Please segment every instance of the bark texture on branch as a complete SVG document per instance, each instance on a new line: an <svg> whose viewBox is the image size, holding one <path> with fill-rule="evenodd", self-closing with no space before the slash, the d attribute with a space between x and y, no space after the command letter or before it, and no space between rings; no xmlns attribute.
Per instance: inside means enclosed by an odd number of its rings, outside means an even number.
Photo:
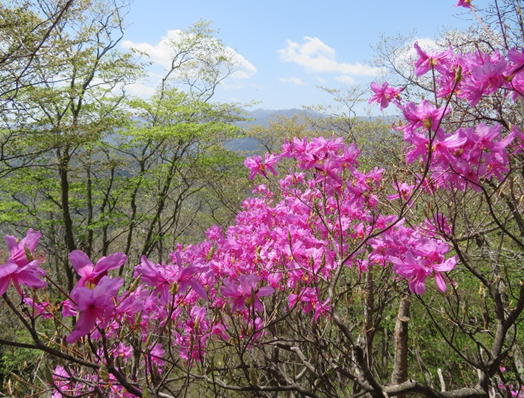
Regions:
<svg viewBox="0 0 524 398"><path fill-rule="evenodd" d="M392 384L397 385L407 381L408 379L408 326L410 311L411 300L405 296L401 298L399 305L399 310L396 322L394 334L394 345L395 349L394 366L391 378ZM399 395L399 397L405 397L405 395Z"/></svg>

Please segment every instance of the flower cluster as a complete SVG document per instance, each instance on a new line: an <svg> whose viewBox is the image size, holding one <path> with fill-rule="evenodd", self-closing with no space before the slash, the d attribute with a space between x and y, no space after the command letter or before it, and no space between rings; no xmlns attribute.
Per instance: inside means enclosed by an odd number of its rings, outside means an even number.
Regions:
<svg viewBox="0 0 524 398"><path fill-rule="evenodd" d="M371 102L386 108L391 102L401 109L405 122L399 127L408 146L406 161L410 164L418 160L425 166L424 176L415 185L394 179L393 192L385 182L383 169L362 170L358 160L361 151L353 144L347 145L341 137L288 140L284 143L280 153L249 157L245 162L251 180L257 180L252 195L245 200L234 224L226 229L214 225L206 232L206 240L195 245L177 246L165 262L157 262L143 255L133 270L133 283L124 289L124 279L110 274L127 263L126 254L115 253L94 262L79 249L70 253L71 265L78 275L78 282L61 304L62 314L53 306L26 292L23 287L40 290L46 287L45 272L40 266L45 259L34 253L41 234L30 229L20 242L8 235L9 259L0 268L0 294L5 294L11 283L33 310L27 316L54 319L63 329L64 344L73 346L69 352L84 352L78 347L85 342L90 351L87 355L100 369L99 375L79 375L60 366L54 370L52 387L70 395L89 394L93 385L111 396L130 396L121 382L105 370L113 364L133 362L136 368L144 369L149 381L179 360L190 365L203 362L211 344L244 341L246 349L262 342L269 332L269 319L276 314L294 314L313 324L331 318L336 301L331 287L343 273L358 276L377 268L414 294L422 295L434 287L444 293L451 279L447 274L457 266L457 258L444 238L452 232L452 222L439 213L418 224L404 220L406 209L411 209L423 189L430 195L442 188L481 190L487 179L503 181L510 170L511 156L523 148L512 143L524 137L520 130L485 123L446 132L441 125L452 109L447 105L439 107L428 101L402 103L401 90L373 83ZM505 57L498 53L454 54L452 48L440 53L427 53L415 42L418 57L415 72L420 76L432 71L439 98L460 98L474 108L483 97L498 93L514 100L524 94L524 52L512 50ZM291 167L288 173L278 175L279 165L283 160ZM134 373L129 379L134 388L140 388ZM393 213L392 201L400 204L400 211ZM457 6L470 7L472 1L460 1ZM69 317L76 317L69 328Z"/></svg>
<svg viewBox="0 0 524 398"><path fill-rule="evenodd" d="M509 170L509 159L508 148L517 137L520 141L524 137L517 128L503 134L501 124L488 125L481 123L474 127L460 128L456 131L446 132L442 127L442 121L451 112L451 104L447 102L441 107L435 107L428 99L416 104L412 102L402 103L398 90L394 102L403 113L405 123L396 128L403 131L405 141L410 145L406 158L408 165L418 159L429 166L432 173L431 185L439 187L464 190L469 187L480 191L481 181L494 177L501 181ZM467 101L471 107L475 107L481 99L498 93L514 100L524 95L524 53L512 48L504 58L497 50L491 54L484 53L479 50L468 54L454 54L451 47L447 51L427 53L415 42L418 58L415 65L415 72L419 77L432 70L435 80L437 97L448 99L453 96ZM376 94L370 101L380 103L382 108L388 105L391 97L377 92L377 85L371 87Z"/></svg>
<svg viewBox="0 0 524 398"><path fill-rule="evenodd" d="M267 316L275 311L299 311L314 322L330 316L332 299L327 288L338 271L343 267L359 274L375 267L387 268L399 279L406 279L412 293L423 294L429 279L434 279L441 292L446 288L446 272L455 268L456 258L449 256L449 247L424 225L415 228L409 227L396 215L380 215L384 170L377 168L367 171L359 170L359 151L354 144L346 145L341 138L298 139L285 142L280 153L266 156L274 168L282 158L291 160L293 167L288 174L264 184L256 184L252 197L246 199L234 225L224 231L216 226L207 231L208 239L196 245L178 246L166 263L156 263L144 255L134 269L134 283L125 291L123 278L109 275L128 260L123 253L114 253L95 262L79 250L70 253L70 261L79 278L78 282L62 305L62 317L75 316L76 322L73 330L66 335L65 343L108 341L107 352L124 362L138 355L130 353L140 350L144 368L160 373L166 364L165 352L177 352L179 357L189 363L202 361L211 340L246 339L251 346L267 336ZM42 304L35 308L38 317L59 317L53 308ZM409 202L412 187L400 183L397 197ZM140 347L126 344L118 337L130 333L141 342ZM58 380L71 387L62 372L56 371ZM260 170L259 162L245 162L252 170ZM101 351L96 360L101 364L108 355ZM20 244L13 249L13 257L19 256ZM275 302L286 303L278 309ZM30 231L29 238L37 234ZM29 243L31 251L35 243Z"/></svg>
<svg viewBox="0 0 524 398"><path fill-rule="evenodd" d="M5 264L0 265L0 295L3 295L7 290L10 283L12 282L17 291L22 294L20 285L26 286L32 288L39 289L47 286L47 282L43 279L46 274L44 270L38 266L43 262L43 258L38 258L35 251L41 236L41 232L36 232L32 229L29 229L25 237L19 241L13 236L7 236L6 239L10 254L9 258Z"/></svg>

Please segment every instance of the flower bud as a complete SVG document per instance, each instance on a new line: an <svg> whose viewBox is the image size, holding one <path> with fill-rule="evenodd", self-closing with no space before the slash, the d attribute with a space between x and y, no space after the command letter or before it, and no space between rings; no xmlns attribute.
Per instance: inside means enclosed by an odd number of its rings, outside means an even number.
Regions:
<svg viewBox="0 0 524 398"><path fill-rule="evenodd" d="M109 375L108 370L106 365L102 362L100 366L99 373L100 378L105 382L109 382Z"/></svg>
<svg viewBox="0 0 524 398"><path fill-rule="evenodd" d="M139 274L137 278L134 280L129 289L129 293L133 293L137 288L141 278L141 274Z"/></svg>
<svg viewBox="0 0 524 398"><path fill-rule="evenodd" d="M215 246L212 246L209 251L207 255L207 260L210 261L211 261L215 252L216 248Z"/></svg>
<svg viewBox="0 0 524 398"><path fill-rule="evenodd" d="M198 332L200 328L200 320L198 315L195 319L195 324L194 328L195 332Z"/></svg>
<svg viewBox="0 0 524 398"><path fill-rule="evenodd" d="M170 292L173 296L177 294L178 292L179 287L177 282L174 282L170 287Z"/></svg>
<svg viewBox="0 0 524 398"><path fill-rule="evenodd" d="M141 318L142 310L140 310L135 317L135 325L139 325L141 321Z"/></svg>
<svg viewBox="0 0 524 398"><path fill-rule="evenodd" d="M458 84L462 79L463 78L462 73L462 67L459 63L457 70L456 68L455 76L455 80L454 78L455 84Z"/></svg>
<svg viewBox="0 0 524 398"><path fill-rule="evenodd" d="M257 385L258 381L258 379L256 371L253 363L251 363L250 368L250 381L253 386Z"/></svg>
<svg viewBox="0 0 524 398"><path fill-rule="evenodd" d="M125 329L124 325L122 325L122 329L120 331L119 336L119 340L122 341L124 340L125 336Z"/></svg>
<svg viewBox="0 0 524 398"><path fill-rule="evenodd" d="M51 371L49 367L50 366L46 366L48 365L44 366L44 372L46 381L51 385L54 385L54 379Z"/></svg>

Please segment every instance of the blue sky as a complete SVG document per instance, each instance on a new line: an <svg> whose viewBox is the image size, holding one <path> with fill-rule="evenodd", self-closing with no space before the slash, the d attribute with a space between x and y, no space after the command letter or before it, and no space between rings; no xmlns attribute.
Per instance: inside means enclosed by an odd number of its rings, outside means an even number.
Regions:
<svg viewBox="0 0 524 398"><path fill-rule="evenodd" d="M454 7L456 0L377 0L373 1L333 0L282 0L278 1L198 0L171 1L157 0L135 0L125 20L127 26L122 48L136 47L162 51L161 40L169 35L169 31L184 30L200 19L211 20L219 38L237 53L243 64L238 75L229 78L217 91L215 100L223 102L235 101L243 103L259 101L255 108L276 109L300 108L300 106L329 102L329 96L318 89L318 85L335 88L358 83L368 86L371 81L376 79L377 70L370 66L374 53L372 48L379 40L381 33L392 37L398 34L407 35L415 30L417 39L436 39L440 30L448 28L464 28L475 22L473 17L466 9ZM158 55L150 58L157 63L151 67L151 77L129 91L145 96L153 90L163 69ZM475 0L474 5L485 6L489 0Z"/></svg>

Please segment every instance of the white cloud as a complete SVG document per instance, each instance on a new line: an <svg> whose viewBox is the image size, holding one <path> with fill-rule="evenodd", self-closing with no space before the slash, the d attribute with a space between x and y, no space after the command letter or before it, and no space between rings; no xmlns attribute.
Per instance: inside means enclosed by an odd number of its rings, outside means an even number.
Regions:
<svg viewBox="0 0 524 398"><path fill-rule="evenodd" d="M247 79L257 73L257 68L252 64L244 57L229 47L226 48L230 53L234 62L234 63L238 65L238 69L229 77L239 79Z"/></svg>
<svg viewBox="0 0 524 398"><path fill-rule="evenodd" d="M364 76L374 76L380 73L380 69L375 67L358 63L353 64L347 63L341 63L336 60L336 51L315 37L311 37L305 36L303 45L287 39L287 47L278 51L281 59L286 62L293 62L305 68L306 72L311 73L337 73L345 75Z"/></svg>
<svg viewBox="0 0 524 398"><path fill-rule="evenodd" d="M153 63L167 68L171 68L172 59L174 52L174 45L184 39L185 32L178 30L169 30L165 36L155 45L148 43L137 43L127 40L122 42L122 46L126 49L133 49L147 54ZM257 73L257 68L245 58L230 47L225 47L225 55L229 56L238 69L229 77L237 79L247 79Z"/></svg>
<svg viewBox="0 0 524 398"><path fill-rule="evenodd" d="M233 83L231 84L226 81L224 81L221 83L221 87L226 90L235 90L242 89L244 86L241 84L237 83Z"/></svg>
<svg viewBox="0 0 524 398"><path fill-rule="evenodd" d="M336 80L340 83L347 85L351 85L356 83L355 79L352 77L348 75L338 75L340 76L336 76L335 79Z"/></svg>
<svg viewBox="0 0 524 398"><path fill-rule="evenodd" d="M292 77L284 78L279 78L279 81L284 84L291 84L299 86L301 85L305 85L307 83L304 83L301 79L294 76L290 76Z"/></svg>
<svg viewBox="0 0 524 398"><path fill-rule="evenodd" d="M167 68L171 67L171 59L172 49L170 45L170 41L179 41L182 37L182 30L169 30L166 36L162 37L161 41L155 45L152 45L148 43L135 43L128 40L122 41L122 46L126 49L133 49L147 54L153 63L158 64Z"/></svg>
<svg viewBox="0 0 524 398"><path fill-rule="evenodd" d="M129 94L144 98L148 98L152 96L155 92L156 91L155 87L148 86L144 84L139 82L140 83L136 83L126 86L125 90Z"/></svg>
<svg viewBox="0 0 524 398"><path fill-rule="evenodd" d="M105 89L111 90L111 93L116 96L121 96L124 92L131 95L140 97L145 98L151 97L155 92L155 88L148 85L148 82L140 81L136 81L127 85L122 83L114 85L106 83L103 79L97 78L93 78L92 84Z"/></svg>

